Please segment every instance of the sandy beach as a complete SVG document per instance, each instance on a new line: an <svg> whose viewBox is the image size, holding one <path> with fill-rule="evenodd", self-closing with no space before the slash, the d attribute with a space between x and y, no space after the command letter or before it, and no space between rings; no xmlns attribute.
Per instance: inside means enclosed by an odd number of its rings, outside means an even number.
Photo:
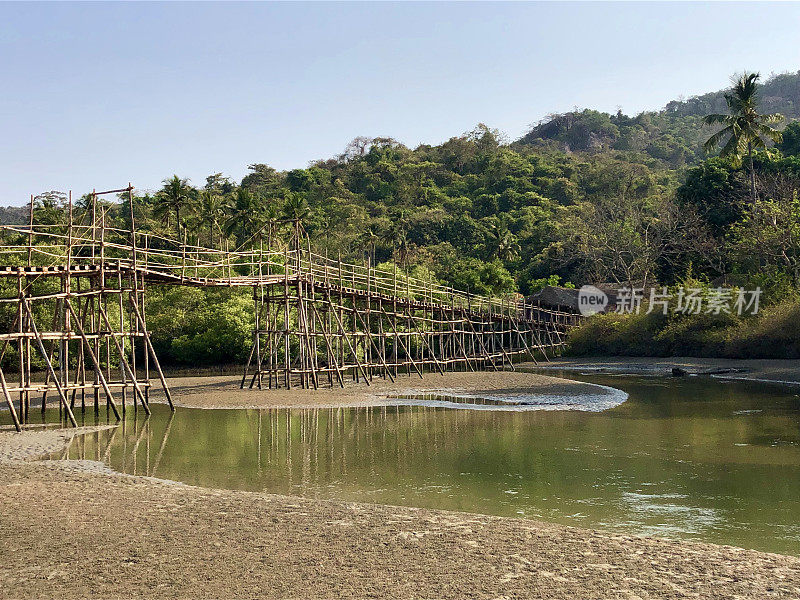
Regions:
<svg viewBox="0 0 800 600"><path fill-rule="evenodd" d="M639 598L800 598L800 559L716 545L614 535L539 522L472 514L296 498L245 492L207 489L109 472L97 463L82 461L30 461L43 451L51 452L79 431L0 432L0 552L0 597L10 598L440 598L634 599Z"/></svg>
<svg viewBox="0 0 800 600"><path fill-rule="evenodd" d="M196 487L150 478L121 475L93 461L56 461L35 459L60 451L73 437L97 430L93 427L55 430L38 427L19 433L0 430L0 525L5 533L0 540L0 598L73 598L93 596L108 598L481 598L598 599L621 598L800 598L800 558L707 544L618 535L535 521L423 509L338 502ZM605 393L604 388L538 374L518 372L452 373L355 385L342 389L240 390L237 376L172 378L169 383L178 406L213 408L366 406L380 404L399 394L436 392L576 395Z"/></svg>

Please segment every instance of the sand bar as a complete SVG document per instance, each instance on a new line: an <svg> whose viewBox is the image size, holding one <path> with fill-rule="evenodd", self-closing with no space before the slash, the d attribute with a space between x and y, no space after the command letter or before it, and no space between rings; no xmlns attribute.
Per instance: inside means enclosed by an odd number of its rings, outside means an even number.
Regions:
<svg viewBox="0 0 800 600"><path fill-rule="evenodd" d="M175 377L168 381L176 406L199 408L327 408L345 406L375 406L390 403L392 396L427 393L512 394L526 393L535 396L596 396L600 394L613 394L613 390L597 386L534 373L502 371L498 372L473 372L427 373L424 377L401 375L393 382L376 377L370 385L348 381L345 388L329 387L326 381L318 390L297 388L276 390L240 388L241 376ZM165 401L155 381L153 401Z"/></svg>

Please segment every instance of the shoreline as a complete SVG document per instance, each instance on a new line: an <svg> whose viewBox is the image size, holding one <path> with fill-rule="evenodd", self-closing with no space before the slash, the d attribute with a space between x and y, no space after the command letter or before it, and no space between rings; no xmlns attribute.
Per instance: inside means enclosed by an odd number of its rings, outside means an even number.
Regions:
<svg viewBox="0 0 800 600"><path fill-rule="evenodd" d="M307 389L240 389L241 376L227 375L180 377L167 379L175 406L185 408L222 409L294 408L301 409L409 405L422 402L401 397L430 394L450 395L459 397L506 396L510 398L524 396L540 399L550 404L530 405L534 409L561 407L571 399L579 398L587 403L599 403L603 408L621 403L627 396L624 392L602 385L579 382L537 373L518 371L487 372L469 372L427 373L424 378L401 375L395 382L376 378L370 384L348 382L344 388L321 386L319 390ZM150 396L152 402L163 403L167 400L156 381Z"/></svg>
<svg viewBox="0 0 800 600"><path fill-rule="evenodd" d="M330 501L249 492L202 488L156 479L119 474L91 461L30 461L44 446L51 452L54 435L66 439L97 429L90 426L87 431L51 430L0 433L0 515L13 516L16 535L0 538L5 561L0 565L0 588L6 597L163 597L208 598L215 597L412 598L427 597L520 598L525 597L590 599L683 597L794 598L800 595L800 558L698 542L620 535L530 520L424 509ZM9 460L8 444L17 449Z"/></svg>
<svg viewBox="0 0 800 600"><path fill-rule="evenodd" d="M800 385L800 359L740 359L677 357L605 357L565 357L554 359L548 363L524 363L524 368L538 372L557 371L579 371L592 374L611 374L672 376L672 368L682 369L688 376L707 376L720 379L747 381L780 385Z"/></svg>
<svg viewBox="0 0 800 600"><path fill-rule="evenodd" d="M425 597L522 598L563 599L706 597L755 599L800 597L800 558L702 542L624 535L533 520L417 508L336 501L192 486L181 482L117 473L98 461L36 459L57 453L73 438L115 425L70 429L31 428L21 433L0 430L0 522L18 534L0 539L0 550L8 559L0 565L0 589L5 597L212 597L414 598ZM357 407L392 404L392 396L405 393L449 393L467 395L528 394L541 397L613 395L618 390L538 373L501 371L497 372L426 374L425 379L402 377L395 383L378 379L341 389L239 390L240 376L181 377L168 379L176 406L210 409ZM522 364L523 368L575 370L576 361L560 360L548 365ZM641 366L652 373L667 368L661 363ZM163 393L153 393L152 402L166 402ZM74 560L90 547L90 560ZM623 368L601 363L597 368Z"/></svg>

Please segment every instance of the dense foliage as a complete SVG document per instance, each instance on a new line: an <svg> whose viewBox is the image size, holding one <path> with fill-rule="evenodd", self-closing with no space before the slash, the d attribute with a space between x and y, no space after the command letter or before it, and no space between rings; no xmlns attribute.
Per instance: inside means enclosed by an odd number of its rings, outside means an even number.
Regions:
<svg viewBox="0 0 800 600"><path fill-rule="evenodd" d="M752 167L733 156L711 157L703 146L716 129L703 124L704 115L730 108L721 92L667 105L666 110L631 116L586 110L550 116L517 142L505 143L500 133L484 125L436 146L406 147L391 138L355 138L338 157L288 171L278 171L264 164L252 164L240 183L217 172L198 185L176 175L165 179L162 190L133 198L137 226L190 242L220 248L285 240L292 222L300 221L317 251L349 260L396 266L478 294L532 293L547 283L626 282L673 285L690 276L706 282L721 279L765 287L767 303L780 301L800 285L800 124L790 123L780 144L752 152ZM164 357L175 362L207 362L240 360L247 349L250 325L245 297L172 289L151 298L154 336ZM769 109L796 118L800 74L776 76L765 83L758 100ZM37 198L37 220L57 220L64 199L51 193ZM127 227L129 208L124 199L114 212L120 226Z"/></svg>

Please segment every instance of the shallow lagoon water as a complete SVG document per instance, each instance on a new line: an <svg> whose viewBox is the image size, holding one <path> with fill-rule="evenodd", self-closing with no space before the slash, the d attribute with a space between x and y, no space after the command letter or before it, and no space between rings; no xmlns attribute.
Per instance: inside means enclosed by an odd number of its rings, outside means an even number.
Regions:
<svg viewBox="0 0 800 600"><path fill-rule="evenodd" d="M214 410L180 409L173 415L163 406L155 406L151 419L129 411L122 427L77 438L60 457L100 460L119 471L180 481L188 484L342 500L416 506L539 519L624 533L695 539L791 554L800 555L800 397L796 388L694 377L680 378L569 375L573 378L615 387L629 393L628 401L601 412L570 410L490 411L492 399L479 410L440 408L433 399L420 406L292 410ZM94 423L93 413L86 412L85 424Z"/></svg>

